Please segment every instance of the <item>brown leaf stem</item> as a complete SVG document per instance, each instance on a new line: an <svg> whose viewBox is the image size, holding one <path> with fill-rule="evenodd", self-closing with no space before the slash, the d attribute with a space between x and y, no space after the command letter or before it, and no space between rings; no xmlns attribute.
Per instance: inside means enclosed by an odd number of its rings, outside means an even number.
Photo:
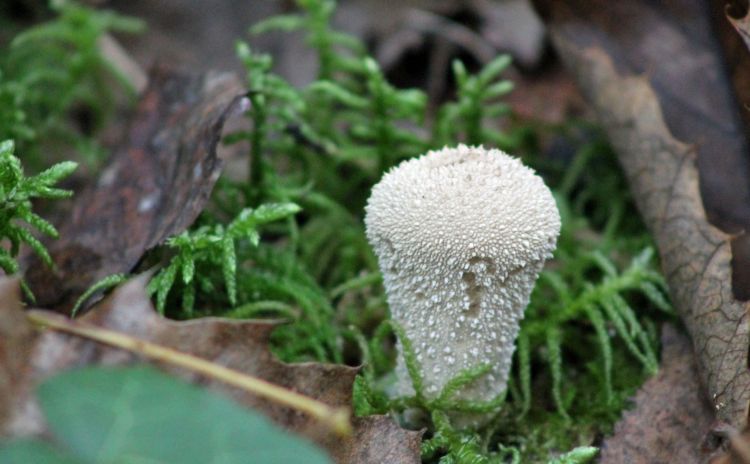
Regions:
<svg viewBox="0 0 750 464"><path fill-rule="evenodd" d="M27 313L28 320L36 326L69 333L142 355L151 359L187 369L221 381L305 413L319 420L339 435L346 436L352 434L348 408L333 408L321 402L282 387L185 353L122 333L93 326L88 324L70 320L45 311L33 310Z"/></svg>

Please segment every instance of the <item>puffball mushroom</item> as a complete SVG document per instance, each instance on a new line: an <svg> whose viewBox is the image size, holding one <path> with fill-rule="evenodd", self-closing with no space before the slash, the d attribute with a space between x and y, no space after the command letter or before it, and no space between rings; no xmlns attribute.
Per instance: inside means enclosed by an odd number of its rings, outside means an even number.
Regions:
<svg viewBox="0 0 750 464"><path fill-rule="evenodd" d="M520 324L534 284L546 260L553 252L560 229L560 217L553 196L540 177L518 160L499 150L460 145L456 148L444 148L404 162L389 171L373 189L367 205L365 221L367 237L377 256L392 317L404 330L412 345L424 382L424 396L429 399L436 398L448 381L464 370L488 364L492 367L487 374L457 392L454 398L477 401L491 401L505 390ZM403 356L403 348L399 342L400 355L396 367L398 395L414 394ZM468 423L482 423L484 417L473 415ZM459 416L464 425L468 416Z"/></svg>

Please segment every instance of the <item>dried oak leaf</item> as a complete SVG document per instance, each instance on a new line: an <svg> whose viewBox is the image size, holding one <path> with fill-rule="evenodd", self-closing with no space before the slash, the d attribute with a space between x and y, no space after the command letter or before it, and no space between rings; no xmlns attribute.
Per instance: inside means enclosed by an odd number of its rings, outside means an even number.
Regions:
<svg viewBox="0 0 750 464"><path fill-rule="evenodd" d="M278 360L268 349L269 335L277 324L269 321L243 321L214 318L206 318L180 322L165 319L156 313L145 291L148 276L143 275L124 284L80 318L80 322L120 332L193 355L288 388L333 406L351 406L352 386L357 369L348 366L313 363L286 364ZM353 419L354 434L349 438L332 437L309 416L241 390L185 370L159 364L161 368L192 382L227 393L240 403L261 411L279 425L308 437L325 447L338 463L419 463L421 433L403 430L385 415ZM12 379L25 379L18 384L23 387L12 392L15 398L9 420L0 423L0 434L15 436L44 433L44 426L28 387L61 370L88 365L124 364L142 361L140 357L128 352L72 335L48 331L37 336L32 347L14 348L20 341L8 341L0 337L0 354L9 348L26 350L25 364L16 363L11 372L0 374ZM18 319L21 310L17 297L17 289L13 295L0 295L0 321ZM0 376L0 386L5 381Z"/></svg>
<svg viewBox="0 0 750 464"><path fill-rule="evenodd" d="M546 15L553 42L612 141L640 211L657 243L673 301L692 338L701 380L720 420L740 429L746 424L750 397L750 372L747 365L750 342L746 304L735 299L732 286L732 237L711 223L730 229L750 219L750 185L747 174L747 144L727 76L722 71L722 62L710 32L710 22L703 3L690 0L664 4L640 0L632 2L586 2L572 0L563 2L537 2L537 8ZM704 199L711 214L707 217Z"/></svg>
<svg viewBox="0 0 750 464"><path fill-rule="evenodd" d="M697 368L689 338L670 325L665 325L662 331L662 363L658 374L647 381L634 398L635 409L626 412L616 426L613 436L605 440L601 449L600 464L662 464L675 463L688 464L705 462L708 456L701 445L704 437L704 431L709 429L713 420L713 412L710 405L702 395L699 383Z"/></svg>
<svg viewBox="0 0 750 464"><path fill-rule="evenodd" d="M599 48L579 48L557 33L555 43L597 114L618 154L640 212L656 240L673 301L691 336L696 354L701 378L719 418L740 429L746 424L750 395L750 372L748 368L748 349L750 342L746 304L735 300L731 286L731 252L730 237L709 223L705 214L698 186L698 175L695 165L695 147L675 139L665 124L657 97L646 78L618 75L609 56Z"/></svg>
<svg viewBox="0 0 750 464"><path fill-rule="evenodd" d="M699 183L701 195L710 223L732 234L750 228L750 146L741 115L746 110L736 99L732 79L723 59L722 44L713 32L711 5L701 0L681 0L674 2L656 2L648 0L634 0L626 2L608 2L604 0L571 0L559 1L535 0L536 9L546 18L551 37L564 37L578 49L593 47L601 48L612 60L616 70L623 75L643 75L658 98L661 114L672 136L684 143L692 144L700 176ZM728 25L722 10L722 22Z"/></svg>
<svg viewBox="0 0 750 464"><path fill-rule="evenodd" d="M130 272L148 249L188 227L202 210L221 171L221 162L215 154L225 120L243 107L241 82L232 74L209 73L200 75L184 74L157 67L151 73L149 86L141 98L122 146L116 150L99 178L77 196L70 216L58 224L61 238L47 244L57 269L49 269L34 255L28 257L25 264L27 281L34 293L40 306L68 312L78 297L95 282L111 274Z"/></svg>

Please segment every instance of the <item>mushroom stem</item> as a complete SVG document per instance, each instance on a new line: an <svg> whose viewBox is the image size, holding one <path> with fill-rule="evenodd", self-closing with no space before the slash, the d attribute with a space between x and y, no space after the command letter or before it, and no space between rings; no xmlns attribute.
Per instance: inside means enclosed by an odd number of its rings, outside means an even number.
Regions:
<svg viewBox="0 0 750 464"><path fill-rule="evenodd" d="M456 148L445 148L402 163L387 173L373 189L366 208L367 236L378 258L393 320L401 326L413 346L415 357L420 366L424 389L421 393L428 400L437 398L448 382L461 372L489 365L487 373L455 393L454 398L471 401L490 401L505 391L521 319L537 277L555 247L560 228L560 217L553 196L540 177L518 160L498 150L461 145ZM397 395L414 394L400 343L397 369ZM452 415L460 425L480 424L490 417L485 414L457 414Z"/></svg>

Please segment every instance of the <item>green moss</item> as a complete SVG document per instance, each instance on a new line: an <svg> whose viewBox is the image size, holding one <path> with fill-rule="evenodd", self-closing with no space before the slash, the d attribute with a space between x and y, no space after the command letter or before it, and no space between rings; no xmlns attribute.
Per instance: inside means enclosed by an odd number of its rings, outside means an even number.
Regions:
<svg viewBox="0 0 750 464"><path fill-rule="evenodd" d="M19 264L17 260L22 245L28 246L46 265L53 267L52 260L46 248L36 236L40 233L57 239L59 233L52 224L34 212L32 201L40 199L59 199L71 196L73 191L57 188L56 184L76 170L77 164L71 161L59 163L34 176L26 176L20 159L14 155L15 146L13 140L0 140L0 239L10 245L0 247L0 267L6 275L13 275L19 271ZM33 301L33 295L27 286L22 282L22 286L28 298Z"/></svg>
<svg viewBox="0 0 750 464"><path fill-rule="evenodd" d="M23 31L14 37L6 50L0 50L0 140L11 138L16 140L25 162L35 170L47 165L49 161L42 153L41 143L53 146L56 153L63 148L72 149L92 165L104 158L104 151L91 136L104 125L114 110L118 94L126 93L132 98L135 93L127 81L101 54L98 43L101 37L109 31L135 32L143 28L140 21L118 15L110 11L93 9L79 5L72 1L52 2L55 17ZM70 114L74 111L85 113L88 127L78 129L72 124Z"/></svg>
<svg viewBox="0 0 750 464"><path fill-rule="evenodd" d="M596 129L574 120L555 130L505 121L510 129L501 132L499 120L510 112L501 99L513 86L501 76L510 59L502 55L474 75L459 62L453 64L457 98L431 108L423 91L393 87L359 41L332 29L329 24L336 3L330 0L297 0L300 14L274 18L254 27L253 32L302 29L319 60L319 79L300 90L273 73L273 59L240 42L236 51L248 74L250 130L227 136L226 143L249 141L249 171L244 182L219 179L210 206L189 231L172 239L146 261L162 260L164 265L151 283L158 307L174 318L208 316L285 318L288 322L272 333L272 349L283 360L293 362L312 360L365 365L354 386L354 410L361 415L421 408L428 431L423 446L425 462L543 462L559 456L559 462L584 462L592 456L590 447L561 456L567 450L595 443L608 432L641 382L658 368L657 326L672 316L651 240L637 214L610 147ZM440 398L428 402L424 397L389 399L385 393L392 382L396 342L375 257L366 240L362 220L364 206L371 188L387 169L426 150L463 142L496 146L523 157L524 162L536 168L552 188L562 216L562 230L555 255L541 275L523 322L507 394L485 405L453 401L450 389L483 375L484 366L459 374ZM92 49L96 37L109 28L133 26L107 15L69 5L56 22L28 32L14 43L15 50L0 62L0 134L11 134L35 152L41 143L55 138L71 104L100 100L102 63ZM478 430L455 430L446 413L456 410L499 411L495 420ZM558 159L540 156L542 141L552 136L563 140L576 152ZM259 219L256 214L274 209L270 205L297 205L301 209ZM41 85L32 79L34 69L54 69L56 78ZM60 47L78 49L79 61L59 60ZM73 23L84 25L72 43L60 42ZM9 68L41 50L51 51L48 58ZM71 84L85 69L99 69L79 86Z"/></svg>
<svg viewBox="0 0 750 464"><path fill-rule="evenodd" d="M516 457L525 462L544 461L576 446L589 445L608 432L638 385L658 368L655 328L658 321L671 317L664 281L657 270L650 239L642 224L628 219L637 216L611 150L596 130L574 122L550 135L532 126L515 128L510 136L498 130L497 118L508 112L499 99L513 87L500 76L510 60L502 56L471 76L458 61L453 67L458 87L456 100L445 103L430 115L424 92L393 87L353 40L329 28L331 1L299 1L301 15L272 19L253 30L304 29L321 62L320 79L305 88L296 90L272 72L272 59L241 44L237 50L248 71L253 108L248 115L254 128L229 140L249 139L252 161L247 183L224 183L215 198L218 209L229 216L249 203L295 201L303 210L285 223L267 228L265 244L237 248L237 305L224 298L197 296L202 312L236 317L269 316L288 318L290 322L273 333L273 350L286 361L318 360L366 365L355 385L354 410L361 415L416 408L424 410L428 432L423 451L427 462L499 462ZM390 166L432 148L461 142L482 143L524 153L524 161L541 171L556 195L563 223L557 251L540 278L524 320L508 392L489 404L453 401L450 387L436 400L428 401L420 393L420 378L414 377L416 397L388 399L385 394L392 380L395 339L375 259L365 239L362 223L363 207L371 187ZM446 411L499 411L497 420L479 430L459 431L451 427ZM578 149L568 160L541 159L535 146L541 136L565 137ZM468 384L483 373L482 367L459 374L449 387ZM206 270L195 278L210 280L210 288L221 287L221 273ZM584 462L591 450L583 449L564 462ZM578 143L570 133L589 133L588 141ZM409 371L417 373L414 359L407 356Z"/></svg>

